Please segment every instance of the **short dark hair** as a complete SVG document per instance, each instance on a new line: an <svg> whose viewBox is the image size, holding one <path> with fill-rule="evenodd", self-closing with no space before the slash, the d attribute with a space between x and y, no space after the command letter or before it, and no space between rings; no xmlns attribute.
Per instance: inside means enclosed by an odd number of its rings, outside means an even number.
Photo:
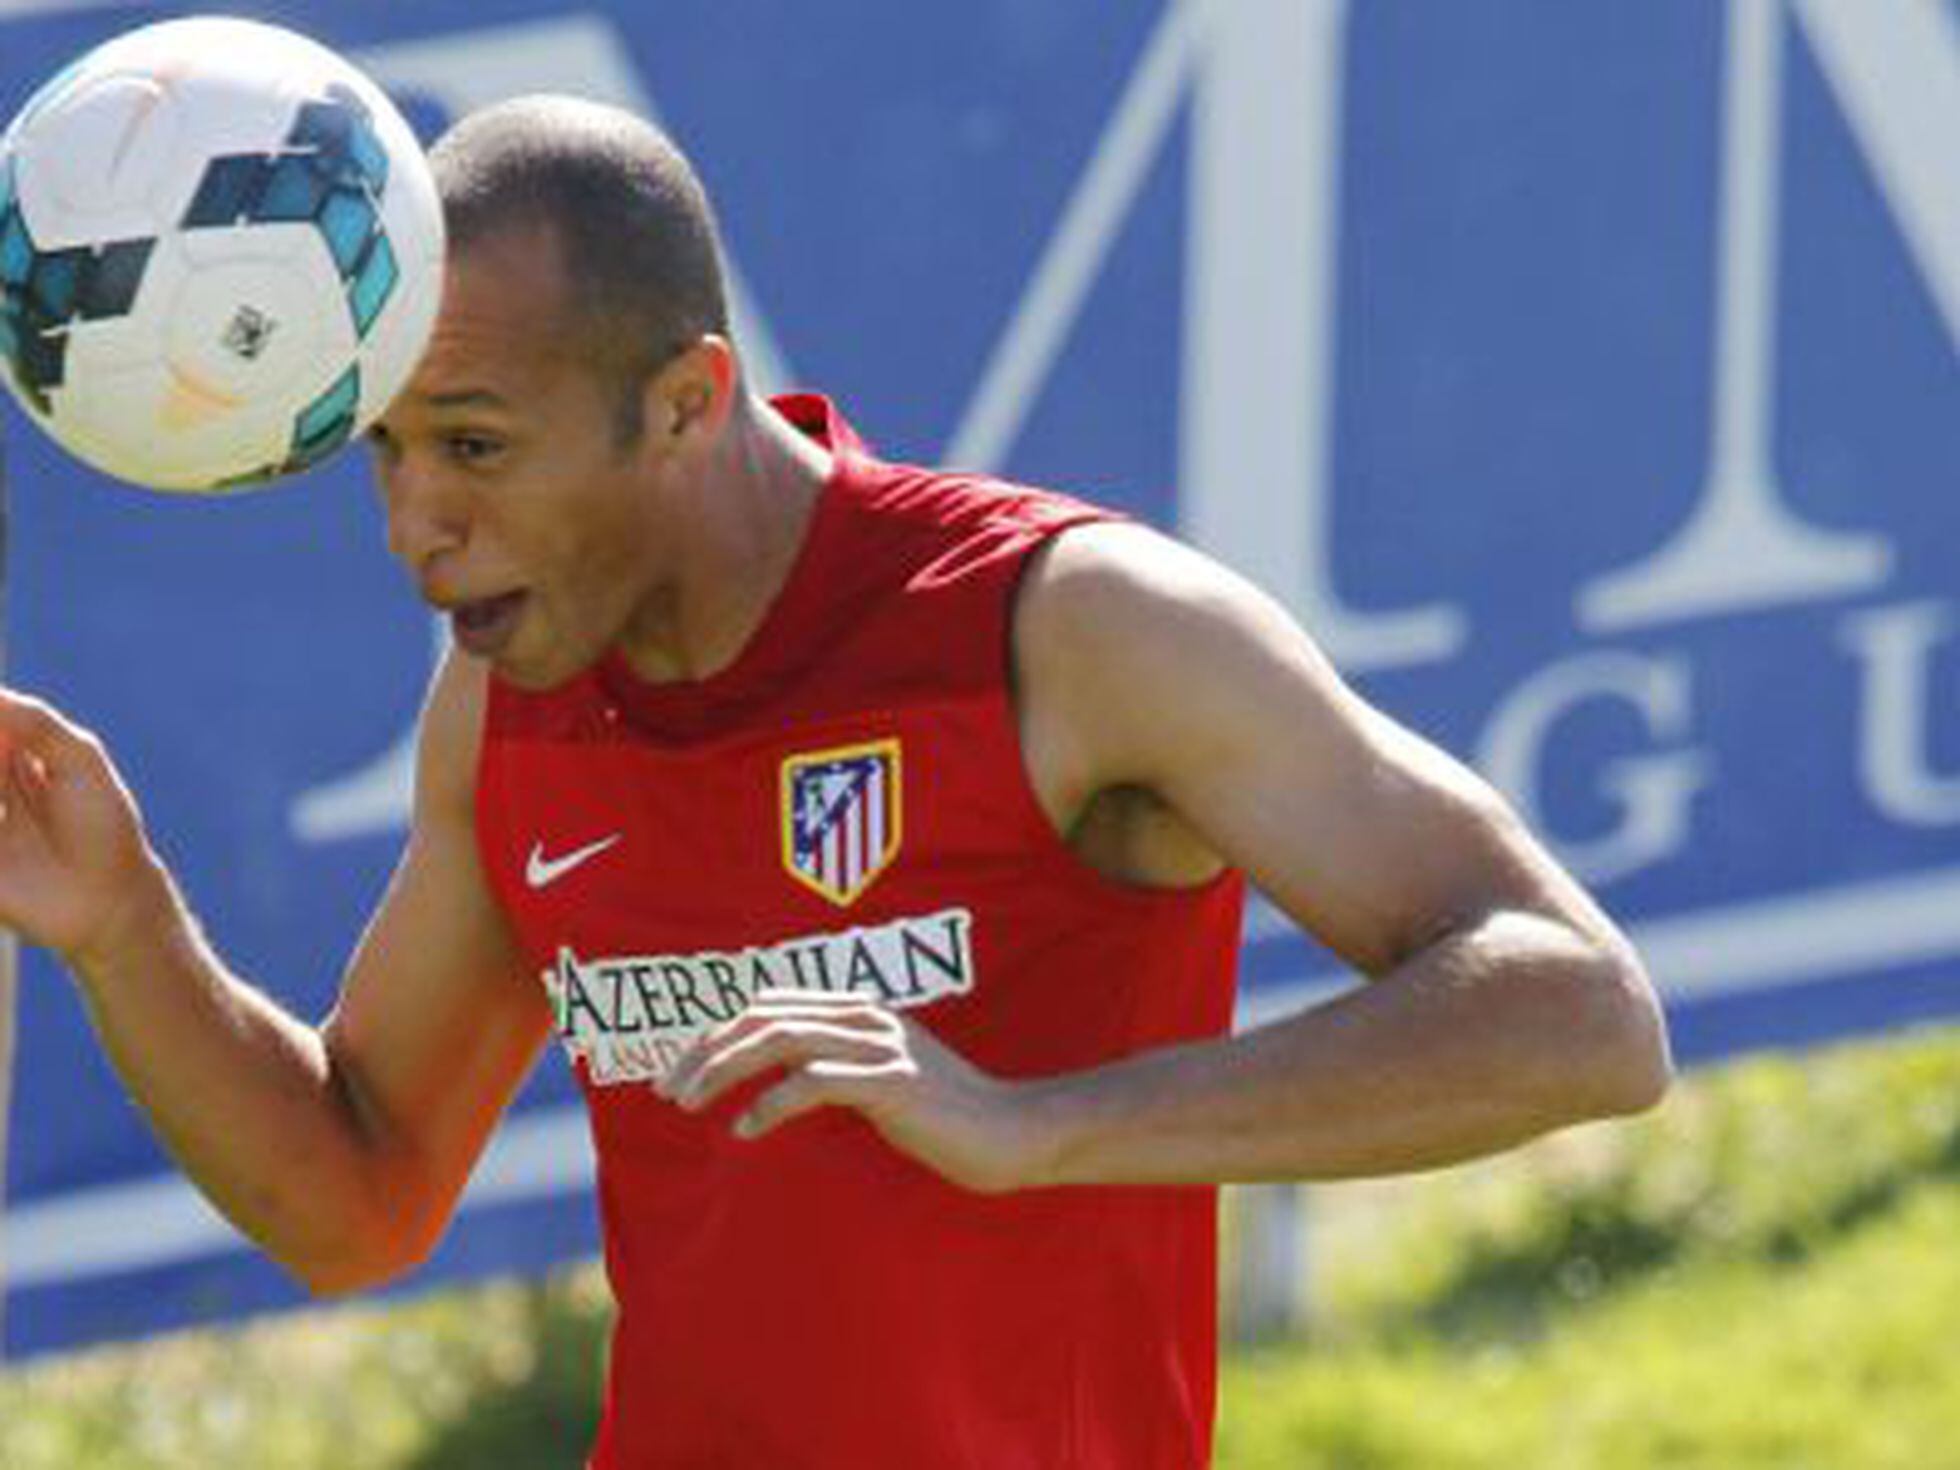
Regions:
<svg viewBox="0 0 1960 1470"><path fill-rule="evenodd" d="M624 110L570 97L538 95L502 102L467 116L447 132L430 151L453 257L477 242L512 229L547 228L556 239L574 325L598 370L620 394L617 426L622 444L636 441L641 428L641 390L648 376L705 334L728 335L726 295L713 210L690 162L663 130Z"/></svg>

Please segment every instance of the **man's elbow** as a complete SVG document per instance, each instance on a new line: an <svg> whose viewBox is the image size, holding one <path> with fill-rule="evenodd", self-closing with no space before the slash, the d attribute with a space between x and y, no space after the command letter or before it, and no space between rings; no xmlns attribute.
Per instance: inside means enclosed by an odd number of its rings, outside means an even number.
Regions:
<svg viewBox="0 0 1960 1470"><path fill-rule="evenodd" d="M287 1264L304 1290L312 1297L325 1300L348 1297L384 1287L399 1279L425 1260L428 1252L404 1252L394 1253L342 1253Z"/></svg>
<svg viewBox="0 0 1960 1470"><path fill-rule="evenodd" d="M429 1227L408 1218L392 1217L337 1230L330 1238L313 1242L304 1253L292 1252L280 1256L280 1262L310 1295L322 1299L344 1297L387 1286L421 1265L433 1252L443 1233L439 1225Z"/></svg>
<svg viewBox="0 0 1960 1470"><path fill-rule="evenodd" d="M1580 1028L1583 1044L1572 1049L1568 1074L1574 1097L1585 1117L1605 1118L1632 1115L1652 1110L1663 1100L1672 1083L1674 1072L1664 1013L1653 988L1637 958L1629 952L1602 956L1595 972L1587 978Z"/></svg>

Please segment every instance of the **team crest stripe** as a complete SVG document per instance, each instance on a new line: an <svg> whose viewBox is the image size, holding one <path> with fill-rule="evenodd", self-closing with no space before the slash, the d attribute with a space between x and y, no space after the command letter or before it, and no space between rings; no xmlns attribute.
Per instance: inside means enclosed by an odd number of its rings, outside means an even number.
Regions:
<svg viewBox="0 0 1960 1470"><path fill-rule="evenodd" d="M894 738L791 755L782 762L780 780L783 866L791 877L840 906L854 902L895 859L902 839L900 742Z"/></svg>

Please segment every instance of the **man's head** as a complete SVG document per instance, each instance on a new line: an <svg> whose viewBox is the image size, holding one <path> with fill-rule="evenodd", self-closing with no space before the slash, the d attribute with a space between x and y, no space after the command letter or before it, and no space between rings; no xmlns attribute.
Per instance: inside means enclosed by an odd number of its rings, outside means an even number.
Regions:
<svg viewBox="0 0 1960 1470"><path fill-rule="evenodd" d="M452 259L492 235L513 229L543 230L555 238L571 326L585 342L593 368L611 380L619 397L623 442L637 437L643 384L667 360L705 335L728 336L727 306L712 208L689 162L661 131L630 113L569 97L540 96L515 99L470 115L445 134L430 155L444 210Z"/></svg>
<svg viewBox="0 0 1960 1470"><path fill-rule="evenodd" d="M739 393L712 217L702 189L682 155L658 130L624 112L570 99L528 98L465 119L432 152L450 235L444 299L430 345L410 383L372 431L391 547L431 602L450 613L458 642L515 681L532 687L562 681L658 618L675 557L669 504L704 476Z"/></svg>

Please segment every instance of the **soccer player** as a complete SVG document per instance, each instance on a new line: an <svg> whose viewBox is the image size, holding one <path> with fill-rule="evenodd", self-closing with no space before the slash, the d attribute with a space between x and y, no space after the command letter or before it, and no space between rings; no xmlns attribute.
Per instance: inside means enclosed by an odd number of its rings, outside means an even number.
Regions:
<svg viewBox="0 0 1960 1470"><path fill-rule="evenodd" d="M1084 503L979 477L881 462L822 398L758 399L729 334L710 206L674 146L635 118L565 99L524 99L467 118L434 151L452 237L448 286L431 350L373 435L389 547L455 634L422 716L416 797L405 852L322 1025L303 1024L231 974L200 934L99 742L42 703L0 699L0 920L64 957L118 1070L188 1172L236 1224L317 1291L340 1293L397 1275L433 1247L497 1118L548 1039L562 1043L590 1104L607 1264L620 1306L596 1466L1196 1467L1208 1461L1213 1407L1216 1183L1335 1178L1437 1167L1658 1100L1670 1071L1655 997L1628 942L1475 775L1362 702L1275 604L1199 553ZM1371 982L1295 1018L1229 1035L1242 889L1247 880Z"/></svg>

